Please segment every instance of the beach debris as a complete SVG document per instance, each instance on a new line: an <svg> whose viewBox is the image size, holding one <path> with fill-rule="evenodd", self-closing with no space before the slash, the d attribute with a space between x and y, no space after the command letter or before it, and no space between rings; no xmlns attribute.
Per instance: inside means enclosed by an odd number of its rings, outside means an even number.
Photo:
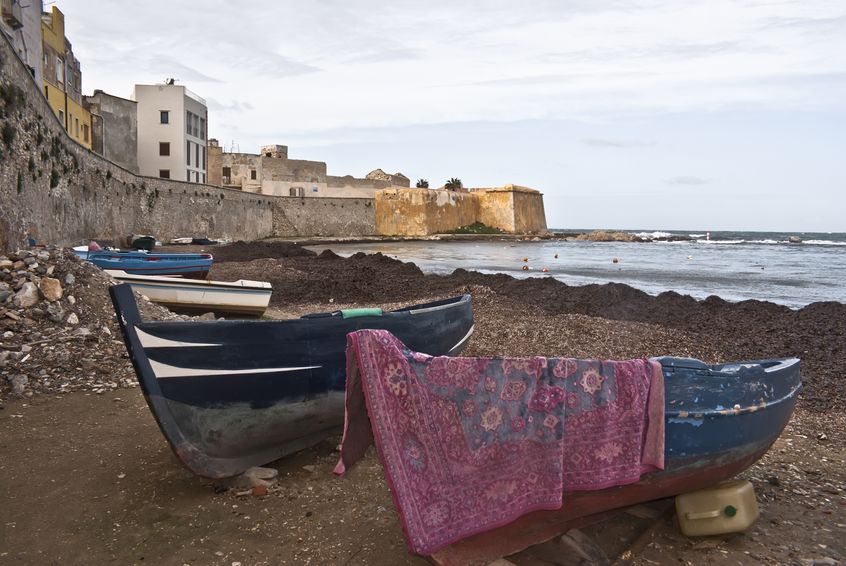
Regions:
<svg viewBox="0 0 846 566"><path fill-rule="evenodd" d="M542 272L547 273L549 272L549 269L547 267L543 267L542 270Z"/></svg>
<svg viewBox="0 0 846 566"><path fill-rule="evenodd" d="M558 259L559 258L559 254L557 253L555 253L554 256L555 259Z"/></svg>
<svg viewBox="0 0 846 566"><path fill-rule="evenodd" d="M616 264L619 263L619 258L617 257L613 257L612 259L612 263Z"/></svg>
<svg viewBox="0 0 846 566"><path fill-rule="evenodd" d="M524 262L528 262L528 257L525 257L521 260Z"/></svg>
<svg viewBox="0 0 846 566"><path fill-rule="evenodd" d="M251 490L259 486L267 488L275 484L278 480L278 470L273 468L259 467L255 466L248 469L240 475L229 479L224 482L228 487Z"/></svg>
<svg viewBox="0 0 846 566"><path fill-rule="evenodd" d="M529 266L525 265L522 268L522 270L527 271L530 269Z"/></svg>

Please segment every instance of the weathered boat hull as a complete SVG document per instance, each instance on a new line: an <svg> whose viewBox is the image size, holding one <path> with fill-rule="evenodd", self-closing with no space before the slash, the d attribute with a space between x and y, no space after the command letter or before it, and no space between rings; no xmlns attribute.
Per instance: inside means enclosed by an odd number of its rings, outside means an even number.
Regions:
<svg viewBox="0 0 846 566"><path fill-rule="evenodd" d="M694 360L659 358L665 370L666 421L665 426L665 470L644 475L638 483L602 490L564 493L562 508L555 510L530 513L505 526L461 540L438 552L432 557L435 563L447 565L486 563L500 556L505 556L550 539L568 529L580 527L605 517L604 512L640 503L673 496L709 486L734 476L755 463L776 440L790 419L801 387L798 359L770 360L709 366ZM724 408L728 399L731 407Z"/></svg>
<svg viewBox="0 0 846 566"><path fill-rule="evenodd" d="M178 312L213 312L224 315L261 316L268 307L272 291L271 285L265 282L241 280L233 282L225 282L157 276L144 276L131 274L116 270L105 270L117 281L131 285L139 293L146 296L149 300Z"/></svg>
<svg viewBox="0 0 846 566"><path fill-rule="evenodd" d="M151 253L135 251L89 251L81 250L74 248L74 253L82 259L87 260L105 270L120 270L130 274L141 275L161 275L180 276L190 278L203 279L207 276L213 261L213 255L205 253Z"/></svg>
<svg viewBox="0 0 846 566"><path fill-rule="evenodd" d="M346 333L363 328L384 328L401 337L412 348L435 355L454 355L461 351L474 330L470 295L372 316L345 317L330 313L300 319L272 321L252 321L142 322L130 286L118 285L110 289L124 339L145 397L162 431L180 460L195 474L215 478L231 476L312 445L341 430L344 416L345 360Z"/></svg>

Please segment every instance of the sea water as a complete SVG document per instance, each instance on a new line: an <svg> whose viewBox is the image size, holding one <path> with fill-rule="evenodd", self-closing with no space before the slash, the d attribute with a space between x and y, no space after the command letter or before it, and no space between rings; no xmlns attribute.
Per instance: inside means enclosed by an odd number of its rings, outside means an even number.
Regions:
<svg viewBox="0 0 846 566"><path fill-rule="evenodd" d="M846 233L704 232L642 230L630 232L651 242L605 242L549 240L537 241L490 240L482 241L411 241L340 244L311 247L318 251L327 247L341 255L350 255L358 251L382 254L418 265L425 273L447 274L459 268L487 273L504 273L518 278L535 277L552 277L570 285L601 284L611 282L624 283L653 295L670 290L700 299L714 294L728 301L764 300L796 308L820 301L846 302ZM799 237L803 243L789 243L789 236Z"/></svg>

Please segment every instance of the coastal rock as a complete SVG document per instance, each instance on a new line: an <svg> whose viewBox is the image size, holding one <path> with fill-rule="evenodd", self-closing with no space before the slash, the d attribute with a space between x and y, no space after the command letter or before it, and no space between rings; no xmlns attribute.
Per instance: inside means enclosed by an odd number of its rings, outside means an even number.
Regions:
<svg viewBox="0 0 846 566"><path fill-rule="evenodd" d="M61 299L63 291L60 280L49 277L44 277L40 283L40 288L45 299L51 302L54 302Z"/></svg>
<svg viewBox="0 0 846 566"><path fill-rule="evenodd" d="M65 312L60 302L54 302L53 303L49 303L46 310L47 316L52 322L56 323L60 323L64 318Z"/></svg>
<svg viewBox="0 0 846 566"><path fill-rule="evenodd" d="M7 299L13 295L13 294L10 290L6 289L4 290L0 290L0 304L3 304Z"/></svg>
<svg viewBox="0 0 846 566"><path fill-rule="evenodd" d="M23 394L29 382L29 380L27 376L23 374L17 374L9 378L12 388L13 393L19 395Z"/></svg>
<svg viewBox="0 0 846 566"><path fill-rule="evenodd" d="M802 243L802 239L797 236L793 235L792 235L788 237L788 242L796 244L797 243Z"/></svg>
<svg viewBox="0 0 846 566"><path fill-rule="evenodd" d="M64 279L65 285L73 285L75 282L75 277L73 273L67 273Z"/></svg>
<svg viewBox="0 0 846 566"><path fill-rule="evenodd" d="M5 269L12 269L14 262L8 259L3 258L5 259L0 259L0 270Z"/></svg>
<svg viewBox="0 0 846 566"><path fill-rule="evenodd" d="M13 301L16 307L21 308L28 308L36 304L39 300L39 292L37 286L31 282L25 282L14 296Z"/></svg>
<svg viewBox="0 0 846 566"><path fill-rule="evenodd" d="M67 324L74 325L78 324L79 322L78 315L77 317L76 313L71 313L66 320Z"/></svg>
<svg viewBox="0 0 846 566"><path fill-rule="evenodd" d="M18 260L13 263L12 268L13 270L18 271L23 270L26 266L26 265L23 261L19 260Z"/></svg>

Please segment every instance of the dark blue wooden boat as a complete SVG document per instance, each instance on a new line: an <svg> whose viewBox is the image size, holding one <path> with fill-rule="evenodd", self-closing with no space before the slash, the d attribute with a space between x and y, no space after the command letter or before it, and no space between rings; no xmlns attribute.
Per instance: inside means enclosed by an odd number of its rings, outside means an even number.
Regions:
<svg viewBox="0 0 846 566"><path fill-rule="evenodd" d="M266 463L316 443L342 430L344 415L345 361L346 333L365 328L388 329L415 350L435 355L455 355L461 352L473 331L471 296L467 295L378 314L372 309L317 314L291 320L142 322L130 285L119 285L109 288L128 351L148 405L176 455L193 473L213 479L235 475L251 467Z"/></svg>
<svg viewBox="0 0 846 566"><path fill-rule="evenodd" d="M199 279L205 279L213 261L213 255L206 253L161 253L137 251L106 250L90 251L76 247L73 252L82 259L89 261L103 269L118 270L135 275L168 275Z"/></svg>
<svg viewBox="0 0 846 566"><path fill-rule="evenodd" d="M750 466L763 456L788 423L801 388L800 361L796 358L760 360L711 365L692 359L664 357L656 359L662 364L665 380L665 469L644 475L638 483L601 490L565 493L560 510L532 512L503 527L462 540L436 553L432 560L441 565L484 563L550 539L571 528L579 528L607 518L612 511L640 503L671 497L713 485L734 476Z"/></svg>

